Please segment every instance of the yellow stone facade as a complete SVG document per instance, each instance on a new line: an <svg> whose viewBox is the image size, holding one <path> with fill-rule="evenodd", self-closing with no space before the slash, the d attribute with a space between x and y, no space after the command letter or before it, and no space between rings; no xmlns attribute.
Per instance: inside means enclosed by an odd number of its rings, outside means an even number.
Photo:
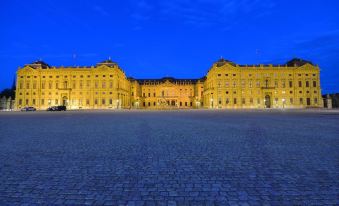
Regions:
<svg viewBox="0 0 339 206"><path fill-rule="evenodd" d="M68 109L102 109L125 108L129 107L130 97L130 83L127 79L125 74L117 64L109 60L90 67L52 67L40 61L25 65L25 67L18 70L17 75L16 104L18 109L25 106L32 106L42 110L46 109L51 106L62 105L66 105Z"/></svg>
<svg viewBox="0 0 339 206"><path fill-rule="evenodd" d="M295 108L318 107L322 107L323 105L321 94L320 81L320 72L319 67L314 65L310 62L299 59L294 59L283 65L239 65L229 61L222 59L213 64L212 68L208 72L204 87L204 105L208 108Z"/></svg>
<svg viewBox="0 0 339 206"><path fill-rule="evenodd" d="M131 106L134 108L148 108L152 109L175 108L200 108L203 106L202 103L203 87L204 79L178 79L167 77L168 78L156 79L141 79L137 80L130 77L132 91L131 96Z"/></svg>
<svg viewBox="0 0 339 206"><path fill-rule="evenodd" d="M68 109L109 109L132 108L160 109L169 108L213 108L217 109L230 108L294 108L323 107L321 95L319 67L310 62L299 59L294 59L283 65L239 65L229 61L222 59L212 65L206 76L200 79L177 79L168 77L160 79L141 79L127 78L123 70L115 63L110 60L102 61L95 66L87 67L52 67L41 61L26 65L17 71L16 105L18 109L27 106L32 106L40 110L44 110L51 106L66 105Z"/></svg>

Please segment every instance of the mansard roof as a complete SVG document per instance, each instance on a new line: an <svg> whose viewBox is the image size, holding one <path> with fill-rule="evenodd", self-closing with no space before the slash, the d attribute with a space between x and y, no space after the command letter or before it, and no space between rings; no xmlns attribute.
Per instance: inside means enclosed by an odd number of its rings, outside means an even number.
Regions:
<svg viewBox="0 0 339 206"><path fill-rule="evenodd" d="M50 68L50 65L49 65L43 61L42 60L38 60L38 61L33 62L29 64L26 65L29 66L33 68L41 68L43 69Z"/></svg>
<svg viewBox="0 0 339 206"><path fill-rule="evenodd" d="M235 67L267 67L271 66L276 67L280 66L280 67L284 66L291 67L300 67L306 64L309 64L315 66L311 61L304 60L299 58L294 58L284 64L245 64L247 65L241 64L237 64L231 61L222 58L213 64L217 67L221 67L225 65L225 64L229 64Z"/></svg>
<svg viewBox="0 0 339 206"><path fill-rule="evenodd" d="M309 64L314 65L312 62L298 58L293 58L293 59L287 62L286 65L292 67L297 67L295 66L299 67L302 66L306 64Z"/></svg>
<svg viewBox="0 0 339 206"><path fill-rule="evenodd" d="M43 61L42 60L38 60L31 63L24 65L31 67L35 69L39 68L46 69L50 68L54 69L67 68L71 68L88 69L95 68L95 66L61 66L55 67L57 66L51 66ZM95 65L98 66L104 65L110 67L115 67L115 65L118 69L122 70L118 65L116 62L114 62L110 59L99 62Z"/></svg>
<svg viewBox="0 0 339 206"><path fill-rule="evenodd" d="M172 77L162 77L164 78L156 79L137 79L131 78L131 80L135 80L138 81L139 84L152 83L158 82L159 83L163 83L167 81L171 82L172 83L178 82L181 83L193 83L193 84L199 81L204 81L204 78L196 79L180 79Z"/></svg>
<svg viewBox="0 0 339 206"><path fill-rule="evenodd" d="M99 66L100 65L105 65L111 67L118 65L116 64L118 63L114 62L109 58L108 60L105 60L96 64Z"/></svg>
<svg viewBox="0 0 339 206"><path fill-rule="evenodd" d="M216 62L216 66L219 67L224 66L226 64L230 64L234 66L235 66L235 63L231 61L227 60L223 58L220 59Z"/></svg>

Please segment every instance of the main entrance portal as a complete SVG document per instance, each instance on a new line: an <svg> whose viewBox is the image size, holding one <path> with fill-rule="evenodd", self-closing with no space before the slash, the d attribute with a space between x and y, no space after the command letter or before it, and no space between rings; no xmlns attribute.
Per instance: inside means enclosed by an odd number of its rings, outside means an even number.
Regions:
<svg viewBox="0 0 339 206"><path fill-rule="evenodd" d="M68 102L68 100L66 96L64 96L62 100L62 104L63 106L67 106Z"/></svg>
<svg viewBox="0 0 339 206"><path fill-rule="evenodd" d="M266 95L265 98L265 108L271 108L271 100L269 95Z"/></svg>

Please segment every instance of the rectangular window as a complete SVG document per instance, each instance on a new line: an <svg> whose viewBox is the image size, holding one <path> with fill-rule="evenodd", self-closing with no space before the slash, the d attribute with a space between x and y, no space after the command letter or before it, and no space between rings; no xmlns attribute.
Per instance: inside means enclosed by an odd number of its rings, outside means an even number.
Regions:
<svg viewBox="0 0 339 206"><path fill-rule="evenodd" d="M241 87L244 88L245 86L245 81L243 79L241 82Z"/></svg>
<svg viewBox="0 0 339 206"><path fill-rule="evenodd" d="M44 105L44 99L41 99L41 105Z"/></svg>
<svg viewBox="0 0 339 206"><path fill-rule="evenodd" d="M95 105L97 105L98 104L98 100L96 98L95 100Z"/></svg>
<svg viewBox="0 0 339 206"><path fill-rule="evenodd" d="M109 99L109 104L112 105L113 103L113 99Z"/></svg>
<svg viewBox="0 0 339 206"><path fill-rule="evenodd" d="M314 104L318 104L318 99L316 98L314 98Z"/></svg>
<svg viewBox="0 0 339 206"><path fill-rule="evenodd" d="M309 81L306 81L306 87L309 87Z"/></svg>
<svg viewBox="0 0 339 206"><path fill-rule="evenodd" d="M310 106L311 105L311 101L310 98L308 98L306 99L307 103L307 106Z"/></svg>
<svg viewBox="0 0 339 206"><path fill-rule="evenodd" d="M299 101L300 104L303 104L303 98L300 98Z"/></svg>
<svg viewBox="0 0 339 206"><path fill-rule="evenodd" d="M88 99L86 99L86 104L89 105L90 104L90 100Z"/></svg>
<svg viewBox="0 0 339 206"><path fill-rule="evenodd" d="M58 99L55 99L55 104L58 105L59 104Z"/></svg>
<svg viewBox="0 0 339 206"><path fill-rule="evenodd" d="M242 104L245 104L246 103L245 98L242 98Z"/></svg>
<svg viewBox="0 0 339 206"><path fill-rule="evenodd" d="M234 98L234 104L237 104L237 98Z"/></svg>
<svg viewBox="0 0 339 206"><path fill-rule="evenodd" d="M27 98L26 100L26 105L28 105L29 104L29 100Z"/></svg>
<svg viewBox="0 0 339 206"><path fill-rule="evenodd" d="M293 98L290 98L290 104L293 104Z"/></svg>
<svg viewBox="0 0 339 206"><path fill-rule="evenodd" d="M302 88L302 82L300 81L298 83L300 88L301 86Z"/></svg>
<svg viewBox="0 0 339 206"><path fill-rule="evenodd" d="M22 105L22 99L19 99L19 105Z"/></svg>
<svg viewBox="0 0 339 206"><path fill-rule="evenodd" d="M45 89L45 82L42 82L42 86L41 84L42 89Z"/></svg>
<svg viewBox="0 0 339 206"><path fill-rule="evenodd" d="M30 88L30 84L28 83L26 83L26 89L29 89Z"/></svg>
<svg viewBox="0 0 339 206"><path fill-rule="evenodd" d="M317 87L317 82L315 81L313 81L313 87Z"/></svg>
<svg viewBox="0 0 339 206"><path fill-rule="evenodd" d="M110 82L110 83L109 87L112 88L113 88L113 82Z"/></svg>
<svg viewBox="0 0 339 206"><path fill-rule="evenodd" d="M106 102L105 99L102 99L102 105L105 105Z"/></svg>
<svg viewBox="0 0 339 206"><path fill-rule="evenodd" d="M52 82L49 82L49 89L52 89Z"/></svg>
<svg viewBox="0 0 339 206"><path fill-rule="evenodd" d="M291 81L289 81L289 86L290 88L293 87L293 82Z"/></svg>

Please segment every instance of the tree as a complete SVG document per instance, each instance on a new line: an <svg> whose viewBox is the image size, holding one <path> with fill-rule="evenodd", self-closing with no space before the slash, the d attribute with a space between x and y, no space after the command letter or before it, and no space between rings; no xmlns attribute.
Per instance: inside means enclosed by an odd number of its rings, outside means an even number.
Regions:
<svg viewBox="0 0 339 206"><path fill-rule="evenodd" d="M15 88L11 88L11 89L6 88L6 90L5 88L2 92L1 90L0 97L3 97L4 96L8 98L8 97L12 97L10 98L15 99Z"/></svg>

